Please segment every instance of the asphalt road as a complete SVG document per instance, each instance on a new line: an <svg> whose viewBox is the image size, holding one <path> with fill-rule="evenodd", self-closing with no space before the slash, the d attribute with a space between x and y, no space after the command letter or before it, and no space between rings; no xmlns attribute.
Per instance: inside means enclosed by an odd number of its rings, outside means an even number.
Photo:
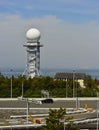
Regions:
<svg viewBox="0 0 99 130"><path fill-rule="evenodd" d="M84 107L86 103L88 107L95 109L97 108L97 101L95 100L78 100L78 103L77 101L77 100L57 100L55 101L53 102L55 103L48 103L40 104L36 104L30 103L30 108L61 108L59 107L66 108L76 108L77 104L80 106L78 107ZM27 105L25 101L11 100L0 100L0 108L26 108Z"/></svg>
<svg viewBox="0 0 99 130"><path fill-rule="evenodd" d="M77 102L74 100L57 100L55 101L54 102L54 103L38 104L36 104L30 103L29 107L30 109L30 113L32 114L36 113L34 114L39 113L48 113L48 110L50 110L45 108L61 108L59 107L66 108L76 108ZM7 111L6 117L7 116L9 116L12 112L12 115L17 114L15 115L22 114L26 114L27 104L25 101L11 100L6 100L8 101L4 100L5 101L1 100L0 101L0 111L1 115L5 115L3 114ZM95 100L82 100L84 101L79 101L79 107L83 108L85 105L86 103L88 107L94 109L92 110L96 110L97 108L97 101ZM76 119L77 118L91 118L96 117L97 113L95 112L91 113L90 115L90 113L74 115ZM3 110L3 108L8 109L14 108L14 110L9 110L11 111L5 110ZM21 108L21 109L20 111L16 110L19 108ZM23 107L25 109L23 110L22 110Z"/></svg>
<svg viewBox="0 0 99 130"><path fill-rule="evenodd" d="M86 103L88 107L94 109L92 110L96 110L97 108L97 102L98 104L97 100L57 100L55 101L54 102L54 103L38 104L36 104L30 103L29 107L31 108L38 109L38 108L42 109L45 108L43 109L48 108L61 108L59 107L66 108L76 108L77 104L79 104L79 107L84 107ZM15 108L27 108L27 103L25 101L13 100L0 100L0 112L2 112L2 109L4 108L8 109L13 108L17 109ZM95 111L96 112L88 113L79 114L75 114L72 116L76 119L78 118L82 119L93 118L97 117L97 112ZM94 129L96 126L96 124L82 124L84 125L79 127L84 128L92 127L90 128ZM45 112L45 111L46 110L42 111ZM20 114L20 112L17 113ZM26 115L26 110L25 113ZM82 125L81 123L80 125ZM35 112L36 114L36 111Z"/></svg>

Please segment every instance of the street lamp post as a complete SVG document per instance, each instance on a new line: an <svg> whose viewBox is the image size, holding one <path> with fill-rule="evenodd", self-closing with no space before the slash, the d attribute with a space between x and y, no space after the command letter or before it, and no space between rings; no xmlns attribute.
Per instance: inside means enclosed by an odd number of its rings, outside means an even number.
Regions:
<svg viewBox="0 0 99 130"><path fill-rule="evenodd" d="M73 97L75 97L75 81L74 83L75 77L75 71L73 71Z"/></svg>
<svg viewBox="0 0 99 130"><path fill-rule="evenodd" d="M76 109L80 108L79 107L78 100L78 91L77 80L76 81Z"/></svg>
<svg viewBox="0 0 99 130"><path fill-rule="evenodd" d="M99 105L98 102L99 92L97 92L97 130L98 130L98 109Z"/></svg>
<svg viewBox="0 0 99 130"><path fill-rule="evenodd" d="M66 80L66 99L68 95L67 94L67 77Z"/></svg>
<svg viewBox="0 0 99 130"><path fill-rule="evenodd" d="M22 95L23 98L24 94L24 77L23 77L26 70L22 73L22 89L21 87L22 91L21 89Z"/></svg>
<svg viewBox="0 0 99 130"><path fill-rule="evenodd" d="M10 72L11 70L11 99L12 97L12 72L13 70L11 68Z"/></svg>
<svg viewBox="0 0 99 130"><path fill-rule="evenodd" d="M29 107L30 103L37 104L37 103L40 104L42 104L40 102L38 103L37 99L36 101L35 99L32 103L30 99L29 101L29 98L26 98L20 97L18 99L19 101L23 101L26 102L26 107L27 105L26 112L27 124L29 123L29 119L28 121L29 115Z"/></svg>
<svg viewBox="0 0 99 130"><path fill-rule="evenodd" d="M29 106L30 102L28 98L19 97L18 99L19 101L23 101L26 102L26 113L27 125L28 123L29 111Z"/></svg>
<svg viewBox="0 0 99 130"><path fill-rule="evenodd" d="M22 82L22 98L24 96L23 93L23 79Z"/></svg>
<svg viewBox="0 0 99 130"><path fill-rule="evenodd" d="M27 123L28 125L28 121L29 111L29 102L27 97L26 101L27 105Z"/></svg>

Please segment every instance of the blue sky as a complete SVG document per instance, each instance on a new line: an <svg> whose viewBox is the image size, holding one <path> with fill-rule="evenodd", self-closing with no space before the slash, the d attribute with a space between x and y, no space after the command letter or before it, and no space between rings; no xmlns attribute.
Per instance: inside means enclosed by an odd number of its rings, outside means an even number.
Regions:
<svg viewBox="0 0 99 130"><path fill-rule="evenodd" d="M24 47L23 49L23 45L26 41L26 37L25 35L27 30L33 27L39 29L41 33L41 37L40 41L44 46L41 50L41 68L73 68L71 69L80 68L99 68L99 61L98 57L99 53L98 48L99 50L99 0L4 0L0 1L0 62L1 60L0 68L3 67L25 67L26 65L26 51Z"/></svg>
<svg viewBox="0 0 99 130"><path fill-rule="evenodd" d="M88 21L94 19L98 20L99 8L98 10L99 5L99 1L97 0L64 0L31 0L12 0L2 0L4 1L0 1L0 13L6 15L18 15L24 18L36 17L40 17L48 15L53 15L57 17L71 22L75 22Z"/></svg>
<svg viewBox="0 0 99 130"><path fill-rule="evenodd" d="M97 0L64 0L31 0L13 0L2 0L4 1L0 2L0 12L4 14L19 15L22 17L26 18L33 17L38 17L48 15L54 15L59 18L76 21L81 21L80 19L84 20L84 21L93 19L94 18L98 18L99 11L98 6L99 8L99 1Z"/></svg>

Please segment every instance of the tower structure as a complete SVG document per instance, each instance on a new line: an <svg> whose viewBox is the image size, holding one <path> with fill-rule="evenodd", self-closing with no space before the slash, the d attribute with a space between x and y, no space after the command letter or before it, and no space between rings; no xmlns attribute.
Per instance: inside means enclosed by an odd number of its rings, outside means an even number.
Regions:
<svg viewBox="0 0 99 130"><path fill-rule="evenodd" d="M39 42L41 35L39 30L35 28L33 28L29 29L26 33L27 43L23 45L25 46L23 47L26 47L27 53L27 58L26 71L26 75L27 77L31 77L32 78L40 75L40 71L39 73L40 69L40 47L44 46L39 44L41 43Z"/></svg>

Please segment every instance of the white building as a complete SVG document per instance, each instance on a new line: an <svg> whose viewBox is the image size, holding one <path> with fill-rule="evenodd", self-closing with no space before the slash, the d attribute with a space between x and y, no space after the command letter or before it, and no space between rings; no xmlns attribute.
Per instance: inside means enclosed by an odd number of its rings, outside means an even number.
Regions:
<svg viewBox="0 0 99 130"><path fill-rule="evenodd" d="M55 79L64 80L73 80L78 82L82 88L85 88L84 83L85 78L86 80L86 75L83 73L71 73L59 72L61 73L56 73L55 78L54 76Z"/></svg>

